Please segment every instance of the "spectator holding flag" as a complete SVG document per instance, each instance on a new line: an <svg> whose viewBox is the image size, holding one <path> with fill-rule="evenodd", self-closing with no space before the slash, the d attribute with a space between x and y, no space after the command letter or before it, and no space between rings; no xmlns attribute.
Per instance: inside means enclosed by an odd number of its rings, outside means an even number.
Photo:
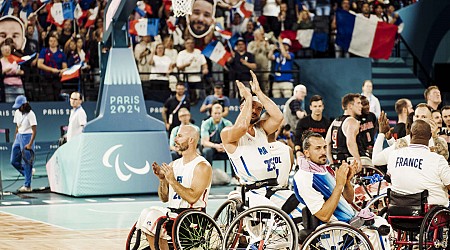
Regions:
<svg viewBox="0 0 450 250"><path fill-rule="evenodd" d="M41 49L38 59L38 67L41 71L40 74L43 79L40 83L45 91L46 97L49 100L54 101L58 101L60 98L61 85L60 81L60 77L67 68L67 58L65 54L58 47L58 41L57 36L53 34L49 36L49 47Z"/></svg>
<svg viewBox="0 0 450 250"><path fill-rule="evenodd" d="M21 77L24 73L24 71L20 69L20 67L17 63L11 56L11 51L12 49L10 44L6 43L6 39L0 46L2 56L0 60L1 61L2 77L4 86L5 98L5 102L14 102L17 96L24 95L24 90L22 81Z"/></svg>

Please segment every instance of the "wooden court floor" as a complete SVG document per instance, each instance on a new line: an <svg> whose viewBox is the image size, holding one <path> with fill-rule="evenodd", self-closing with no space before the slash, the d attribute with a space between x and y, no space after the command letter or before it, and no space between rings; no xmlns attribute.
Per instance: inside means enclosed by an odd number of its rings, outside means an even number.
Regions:
<svg viewBox="0 0 450 250"><path fill-rule="evenodd" d="M18 216L0 212L0 249L89 249L125 249L125 240L130 230L126 229L90 230L71 230Z"/></svg>

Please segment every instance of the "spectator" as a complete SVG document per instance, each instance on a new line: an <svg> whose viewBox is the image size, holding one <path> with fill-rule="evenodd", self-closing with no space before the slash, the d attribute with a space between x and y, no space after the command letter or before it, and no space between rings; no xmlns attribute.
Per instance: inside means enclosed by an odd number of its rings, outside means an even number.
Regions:
<svg viewBox="0 0 450 250"><path fill-rule="evenodd" d="M358 117L360 122L360 128L358 136L360 137L360 141L362 145L363 150L365 150L367 155L371 157L375 139L375 137L378 127L378 123L377 118L374 113L370 112L370 107L369 102L366 96L361 96L362 114Z"/></svg>
<svg viewBox="0 0 450 250"><path fill-rule="evenodd" d="M374 96L372 92L373 90L373 84L371 80L367 80L363 82L362 89L362 94L360 95L366 96L369 102L370 106L370 112L374 113L378 119L378 116L379 118L381 112L381 108L380 103L377 97Z"/></svg>
<svg viewBox="0 0 450 250"><path fill-rule="evenodd" d="M185 91L185 87L183 83L179 82L176 86L176 90L175 95L166 100L163 107L162 116L164 122L167 130L170 133L173 128L180 125L181 123L178 117L178 113L181 108L185 108L190 109L190 104L189 97L186 96Z"/></svg>
<svg viewBox="0 0 450 250"><path fill-rule="evenodd" d="M349 52L345 50L335 43L334 42L335 52L335 57L337 58L341 58L346 57L344 58L349 58L350 56ZM333 41L337 40L336 39L337 30L336 19L336 13L333 17L331 25L331 36ZM357 14L354 11L350 10L350 0L342 0L341 5L341 9L345 11L349 12L353 14Z"/></svg>
<svg viewBox="0 0 450 250"><path fill-rule="evenodd" d="M165 50L164 54L170 58L171 60L172 66L175 70L178 53L178 51L172 46L174 45L172 37L168 36L169 37L165 37L163 41Z"/></svg>
<svg viewBox="0 0 450 250"><path fill-rule="evenodd" d="M279 37L282 31L288 30L292 30L295 21L293 16L288 14L288 10L287 5L286 3L281 3L280 6L280 10L276 20L276 22L273 26L273 28L274 36Z"/></svg>
<svg viewBox="0 0 450 250"><path fill-rule="evenodd" d="M151 37L149 36L143 36L140 43L137 44L134 49L134 56L137 62L138 69L140 74L141 81L148 81L149 79L149 74L147 74L151 72L151 65L149 64L151 51Z"/></svg>
<svg viewBox="0 0 450 250"><path fill-rule="evenodd" d="M378 17L375 15L373 15L371 14L370 5L368 2L363 2L361 6L361 13L357 14L359 15L366 18L370 20L377 21L378 21Z"/></svg>
<svg viewBox="0 0 450 250"><path fill-rule="evenodd" d="M25 96L21 95L16 98L13 108L16 109L14 116L14 122L16 125L14 140L11 151L11 163L25 179L24 185L16 191L20 192L32 192L31 183L33 164L32 158L34 153L35 146L34 143L36 135L36 131L37 123L35 114L32 109Z"/></svg>
<svg viewBox="0 0 450 250"><path fill-rule="evenodd" d="M189 125L193 126L197 131L197 132L201 132L200 131L199 127L191 123L191 115L188 109L186 108L181 108L178 112L178 119L180 120L181 124L178 126L174 127L170 133L169 144L170 149L172 158L172 160L177 160L175 159L181 158L182 154L180 153L182 153L175 143L175 139L178 134L179 131L182 126Z"/></svg>
<svg viewBox="0 0 450 250"><path fill-rule="evenodd" d="M210 111L214 103L218 103L223 107L222 116L223 117L227 117L229 113L230 101L228 97L223 95L223 84L221 83L216 83L214 86L214 94L206 97L201 107L200 108L200 112L203 113L207 112L206 113L209 118L211 116Z"/></svg>
<svg viewBox="0 0 450 250"><path fill-rule="evenodd" d="M81 105L83 101L83 98L80 92L73 92L70 96L70 104L72 108L70 112L69 120L66 137L67 141L69 141L76 136L77 136L82 133L83 129L87 122L87 117L86 113Z"/></svg>
<svg viewBox="0 0 450 250"><path fill-rule="evenodd" d="M223 107L219 103L215 103L211 109L211 117L208 119L202 122L201 129L201 145L203 146L202 153L206 160L212 165L213 160L218 158L223 159L227 159L227 155L222 144L222 140L220 134L224 128L228 126L232 126L232 122L224 118L223 117Z"/></svg>
<svg viewBox="0 0 450 250"><path fill-rule="evenodd" d="M70 67L80 62L81 59L80 58L78 53L77 52L77 45L75 40L73 39L69 39L71 40L68 40L65 47L64 48L64 53L66 54L67 60L67 66Z"/></svg>
<svg viewBox="0 0 450 250"><path fill-rule="evenodd" d="M63 28L61 34L59 34L59 37L58 42L61 47L65 47L66 44L70 39L75 37L75 34L72 28L72 20L65 20L63 24Z"/></svg>
<svg viewBox="0 0 450 250"><path fill-rule="evenodd" d="M262 1L263 9L262 13L264 21L262 23L266 32L274 31L276 29L276 25L278 20L278 18L280 11L280 4L283 2L280 0L264 0L266 1Z"/></svg>
<svg viewBox="0 0 450 250"><path fill-rule="evenodd" d="M285 104L283 112L284 120L286 124L289 124L291 129L295 129L297 124L299 120L306 116L307 114L304 107L305 106L304 101L305 98L307 94L307 90L305 86L301 84L298 84L294 89L294 95L290 98L289 98Z"/></svg>
<svg viewBox="0 0 450 250"><path fill-rule="evenodd" d="M439 109L439 105L440 105L442 101L440 91L438 87L436 86L430 86L425 90L424 95L427 105L428 105L434 110Z"/></svg>
<svg viewBox="0 0 450 250"><path fill-rule="evenodd" d="M254 40L255 24L253 22L249 21L246 26L246 30L242 35L243 38L246 44L248 44L252 41Z"/></svg>
<svg viewBox="0 0 450 250"><path fill-rule="evenodd" d="M446 105L441 110L442 117L443 121L443 127L441 130L440 137L444 139L447 143L448 146L450 146L450 106Z"/></svg>
<svg viewBox="0 0 450 250"><path fill-rule="evenodd" d="M280 97L288 98L292 95L293 85L294 80L292 71L293 69L294 54L288 51L292 44L289 38L281 39L281 36L279 39L279 47L280 51L275 53L273 49L269 54L269 59L276 61L274 69L275 71L274 81L272 87L272 96L275 98L282 98ZM293 129L295 125L290 124Z"/></svg>
<svg viewBox="0 0 450 250"><path fill-rule="evenodd" d="M249 82L252 79L250 74L250 70L256 70L257 66L254 55L246 51L246 45L245 41L241 38L239 38L235 46L236 50L231 52L232 56L230 57L228 61L230 64L230 68L231 80L233 81L230 85L230 97L237 97L237 93L236 89L235 80L239 80L245 84L245 86L249 87Z"/></svg>
<svg viewBox="0 0 450 250"><path fill-rule="evenodd" d="M231 31L233 35L238 34L244 33L247 29L247 23L249 22L249 18L245 18L241 16L238 12L235 12L231 23Z"/></svg>
<svg viewBox="0 0 450 250"><path fill-rule="evenodd" d="M297 16L297 22L293 25L292 29L294 30L307 29L313 29L314 27L314 23L312 22L310 12L307 10L303 10L299 12Z"/></svg>
<svg viewBox="0 0 450 250"><path fill-rule="evenodd" d="M395 109L398 116L397 124L393 127L392 135L396 140L405 136L406 136L406 128L407 118L409 114L414 112L414 110L410 100L405 98L404 98L397 100L395 104Z"/></svg>
<svg viewBox="0 0 450 250"><path fill-rule="evenodd" d="M183 82L187 82L189 87L189 93L191 100L193 104L197 102L200 92L204 93L204 89L202 76L208 74L208 67L207 62L205 58L201 53L199 49L194 48L194 41L191 37L185 40L185 50L180 51L177 58L177 68L182 72L189 73L184 76Z"/></svg>
<svg viewBox="0 0 450 250"><path fill-rule="evenodd" d="M257 76L261 84L261 88L266 95L269 95L270 86L269 81L269 61L268 57L270 50L269 42L265 40L264 34L264 30L262 27L254 31L254 40L248 44L248 52L254 55L256 66Z"/></svg>
<svg viewBox="0 0 450 250"><path fill-rule="evenodd" d="M322 97L318 95L313 95L310 100L310 106L311 114L305 117L298 121L296 126L295 133L295 150L297 158L301 156L302 148L302 137L305 131L311 131L319 134L323 137L325 137L327 132L330 125L330 120L323 116L324 105Z"/></svg>
<svg viewBox="0 0 450 250"><path fill-rule="evenodd" d="M150 83L152 92L156 94L153 95L153 99L161 102L165 100L170 96L169 81L169 75L173 69L173 64L171 58L165 55L165 50L164 45L160 43L156 45L155 49L152 49L149 59L149 63L151 67Z"/></svg>
<svg viewBox="0 0 450 250"><path fill-rule="evenodd" d="M67 68L67 60L66 56L58 47L58 41L56 35L50 35L49 40L49 48L43 48L40 52L38 60L38 67L41 71L41 77L46 80L40 82L46 85L42 86L46 93L48 100L56 101L60 99L61 85L60 79L61 75Z"/></svg>
<svg viewBox="0 0 450 250"><path fill-rule="evenodd" d="M316 12L316 16L330 16L331 5L330 0L317 0L315 14Z"/></svg>
<svg viewBox="0 0 450 250"><path fill-rule="evenodd" d="M11 103L15 101L17 96L24 95L24 89L21 77L24 73L24 72L13 58L11 58L11 45L4 42L0 44L1 54L1 64L3 84L4 85L5 101Z"/></svg>
<svg viewBox="0 0 450 250"><path fill-rule="evenodd" d="M384 12L383 5L379 3L374 5L374 12L376 16L377 17L379 22L384 22L388 23L389 22L388 18Z"/></svg>

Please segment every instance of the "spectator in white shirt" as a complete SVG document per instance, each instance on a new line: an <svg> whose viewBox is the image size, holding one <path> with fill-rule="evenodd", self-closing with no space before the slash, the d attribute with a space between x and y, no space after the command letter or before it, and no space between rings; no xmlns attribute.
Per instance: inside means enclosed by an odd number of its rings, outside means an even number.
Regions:
<svg viewBox="0 0 450 250"><path fill-rule="evenodd" d="M362 86L362 95L367 97L370 107L370 112L374 113L378 119L378 116L379 118L381 112L381 108L380 103L377 97L374 96L372 92L373 90L373 84L371 80L365 80Z"/></svg>
<svg viewBox="0 0 450 250"><path fill-rule="evenodd" d="M151 71L150 80L151 90L154 94L151 99L158 101L163 102L170 96L169 81L169 74L172 72L174 64L172 63L172 59L168 56L165 55L165 49L164 45L160 43L156 45L155 49L151 51L149 59L149 63L151 66Z"/></svg>
<svg viewBox="0 0 450 250"><path fill-rule="evenodd" d="M67 140L68 141L82 133L83 129L87 122L87 117L86 113L81 105L83 101L83 99L82 95L78 92L73 92L70 97L70 104L72 108L70 112L69 122L66 136Z"/></svg>

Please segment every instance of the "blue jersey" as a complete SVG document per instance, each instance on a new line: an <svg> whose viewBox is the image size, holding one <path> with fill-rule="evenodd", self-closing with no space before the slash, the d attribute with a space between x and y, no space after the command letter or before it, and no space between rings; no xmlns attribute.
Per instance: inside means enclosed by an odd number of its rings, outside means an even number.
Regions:
<svg viewBox="0 0 450 250"><path fill-rule="evenodd" d="M309 208L312 214L317 213L322 207L325 201L329 199L336 185L336 179L327 171L317 172L305 171L304 169L300 168L294 177L294 191L298 200ZM330 220L331 221L337 221L348 222L355 216L355 212L348 202L341 196L337 207Z"/></svg>

